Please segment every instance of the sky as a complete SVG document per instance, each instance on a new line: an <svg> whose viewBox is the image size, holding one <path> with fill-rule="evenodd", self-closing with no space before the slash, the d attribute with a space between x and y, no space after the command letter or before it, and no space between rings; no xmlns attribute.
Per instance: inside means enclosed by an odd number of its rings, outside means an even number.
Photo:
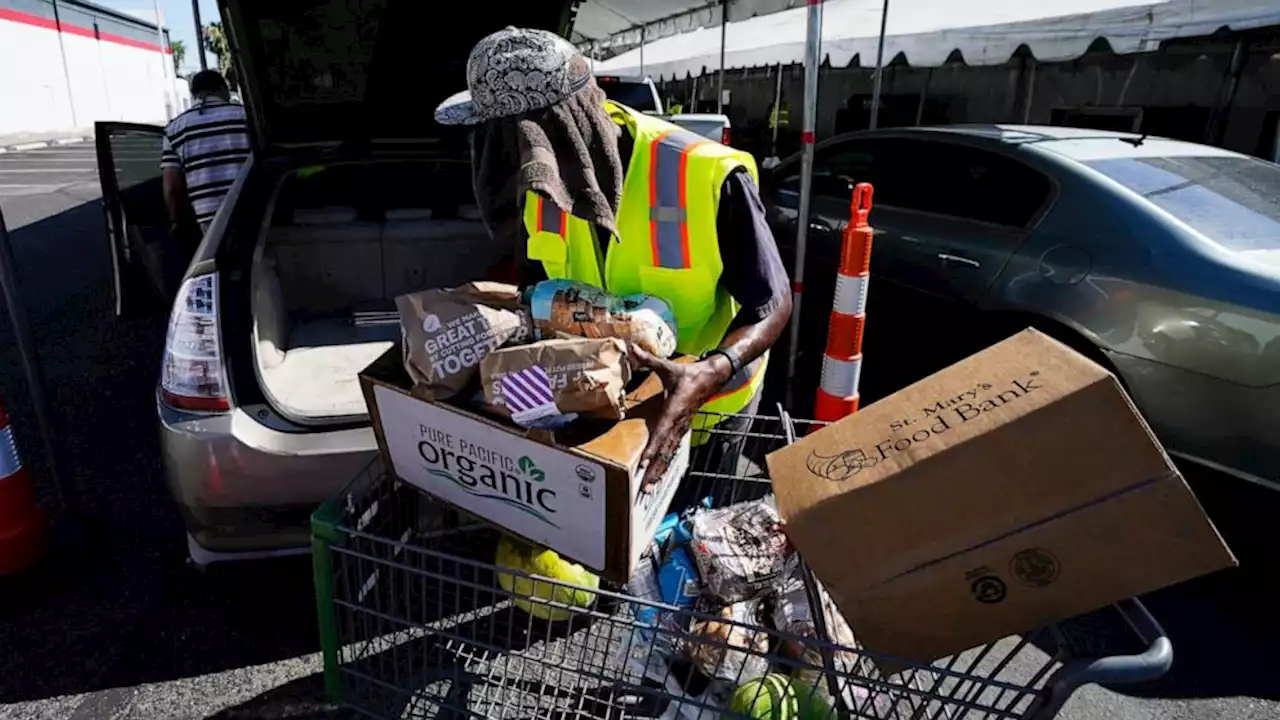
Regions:
<svg viewBox="0 0 1280 720"><path fill-rule="evenodd" d="M155 23L155 5L158 5L165 26L169 28L171 40L181 40L187 48L187 55L182 70L183 74L199 70L199 61L196 51L197 46L195 26L193 18L191 0L159 0L153 4L152 0L92 0L97 4ZM202 23L207 24L221 20L216 0L198 0ZM217 68L216 58L211 54L207 54L208 67Z"/></svg>

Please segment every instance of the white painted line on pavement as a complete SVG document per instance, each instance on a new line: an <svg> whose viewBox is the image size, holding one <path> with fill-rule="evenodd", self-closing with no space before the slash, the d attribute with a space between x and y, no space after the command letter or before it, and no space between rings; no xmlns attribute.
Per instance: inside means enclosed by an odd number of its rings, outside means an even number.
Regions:
<svg viewBox="0 0 1280 720"><path fill-rule="evenodd" d="M0 184L0 197L14 197L44 194L60 192L67 189L76 186L73 184L45 185L29 184L23 185L17 184Z"/></svg>
<svg viewBox="0 0 1280 720"><path fill-rule="evenodd" d="M68 174L80 172L92 172L97 169L93 166L83 166L79 168L6 168L0 165L0 175L15 173L25 173L64 174Z"/></svg>

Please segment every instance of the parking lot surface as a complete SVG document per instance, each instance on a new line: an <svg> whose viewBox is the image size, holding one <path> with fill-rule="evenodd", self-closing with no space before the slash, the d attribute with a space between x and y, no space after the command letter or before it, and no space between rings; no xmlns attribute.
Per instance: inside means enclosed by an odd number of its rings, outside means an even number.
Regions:
<svg viewBox="0 0 1280 720"><path fill-rule="evenodd" d="M163 340L165 318L114 319L110 291L110 269L91 144L0 155L0 204L12 233L21 281L46 373L59 436L61 469L76 512L59 516L56 553L35 574L0 581L0 718L320 718L345 716L322 700L311 570L305 557L216 568L202 574L186 566L182 526L165 488L155 431L154 386ZM1084 689L1062 712L1068 720L1144 720L1148 718L1257 720L1280 717L1280 686L1273 674L1280 636L1269 579L1275 568L1272 527L1280 501L1265 491L1195 472L1192 484L1244 562L1244 567L1150 595L1146 601L1173 638L1176 665L1170 677L1140 687ZM12 409L21 447L46 499L51 497L17 356L6 321L0 331L0 392ZM1101 628L1094 638L1101 652L1111 646L1111 631Z"/></svg>

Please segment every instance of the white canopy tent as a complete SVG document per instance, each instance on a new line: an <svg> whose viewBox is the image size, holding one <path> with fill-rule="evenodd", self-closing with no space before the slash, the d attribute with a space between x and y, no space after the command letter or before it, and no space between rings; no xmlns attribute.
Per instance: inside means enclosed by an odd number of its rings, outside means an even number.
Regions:
<svg viewBox="0 0 1280 720"><path fill-rule="evenodd" d="M577 8L572 39L593 58L601 51L614 54L632 48L639 48L635 75L646 75L644 47L647 42L697 29L718 27L717 58L716 68L720 71L718 82L722 90L725 65L723 61L725 17L745 19L777 12L802 4L806 0L585 0Z"/></svg>
<svg viewBox="0 0 1280 720"><path fill-rule="evenodd" d="M1240 30L1280 23L1280 4L1274 0L1046 0L1035 2L1024 0L892 0L886 26L884 58L891 59L902 53L912 66L940 66L957 50L969 65L1003 64L1024 44L1040 62L1079 58L1097 38L1105 38L1117 54L1156 50L1161 40L1206 35L1224 27ZM731 21L725 30L725 66L731 69L803 62L805 53L806 13L803 7L737 21ZM884 0L828 0L823 4L822 57L835 67L845 67L856 59L861 66L874 68ZM664 79L720 69L720 28L703 27L649 42L643 48L645 74ZM641 50L637 48L602 62L599 70L619 74L638 73Z"/></svg>
<svg viewBox="0 0 1280 720"><path fill-rule="evenodd" d="M574 24L573 38L575 42L594 45L605 49L615 47L627 48L640 44L642 36L650 41L703 27L711 27L720 25L722 6L727 6L727 14L732 19L745 19L804 5L804 0L721 0L586 0L579 7Z"/></svg>

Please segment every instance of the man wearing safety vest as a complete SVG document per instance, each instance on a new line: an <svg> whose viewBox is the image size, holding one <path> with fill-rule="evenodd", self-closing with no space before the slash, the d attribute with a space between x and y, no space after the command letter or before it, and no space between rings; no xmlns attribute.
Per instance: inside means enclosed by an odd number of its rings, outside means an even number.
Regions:
<svg viewBox="0 0 1280 720"><path fill-rule="evenodd" d="M669 303L678 324L678 352L698 358L697 362L677 363L631 347L633 361L658 373L667 388L667 404L640 462L646 488L661 477L687 429L693 429L701 468L737 463L730 432L697 432L713 425L719 430L741 429L745 421L725 414L750 414L757 408L769 349L782 332L790 316L790 288L756 188L757 169L751 156L605 99L592 76L589 63L569 42L551 32L508 27L481 40L470 53L467 66L468 90L452 96L435 110L440 123L476 125L471 141L473 184L481 216L493 237L516 248L522 283L561 277L585 282L618 295L649 293Z"/></svg>

